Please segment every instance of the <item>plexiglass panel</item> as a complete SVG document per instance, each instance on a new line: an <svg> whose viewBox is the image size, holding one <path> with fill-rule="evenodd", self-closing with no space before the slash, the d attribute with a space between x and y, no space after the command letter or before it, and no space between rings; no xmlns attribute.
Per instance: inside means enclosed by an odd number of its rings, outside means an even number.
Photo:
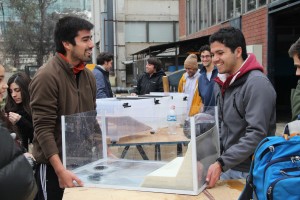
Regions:
<svg viewBox="0 0 300 200"><path fill-rule="evenodd" d="M205 177L209 165L215 161L219 153L217 123L214 108L206 109L207 113L201 113L191 118L186 118L181 122L176 122L176 131L170 134L166 116L169 108L176 98L151 96L151 97L131 100L127 99L109 99L97 101L97 112L80 113L62 117L63 139L63 162L67 169L73 171L84 183L84 187L98 187L172 193L196 195L205 188ZM181 104L177 101L177 107L183 106L182 110L186 110L186 103L184 99ZM124 108L124 103L128 103Z"/></svg>

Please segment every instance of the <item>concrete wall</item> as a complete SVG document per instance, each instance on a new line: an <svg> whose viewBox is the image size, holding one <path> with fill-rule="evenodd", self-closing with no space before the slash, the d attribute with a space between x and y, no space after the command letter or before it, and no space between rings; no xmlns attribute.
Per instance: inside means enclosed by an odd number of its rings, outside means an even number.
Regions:
<svg viewBox="0 0 300 200"><path fill-rule="evenodd" d="M122 87L126 87L126 82L127 77L126 72L126 66L121 62L127 60L131 60L131 54L141 50L150 46L151 45L156 45L161 43L125 43L125 25L126 21L178 21L178 0L115 0L115 22L116 20L115 27L116 32L115 41L115 53L116 59L114 65L116 65L115 75L116 81L116 86Z"/></svg>
<svg viewBox="0 0 300 200"><path fill-rule="evenodd" d="M126 7L125 6L126 12L126 20L129 21L178 21L178 0L127 0Z"/></svg>

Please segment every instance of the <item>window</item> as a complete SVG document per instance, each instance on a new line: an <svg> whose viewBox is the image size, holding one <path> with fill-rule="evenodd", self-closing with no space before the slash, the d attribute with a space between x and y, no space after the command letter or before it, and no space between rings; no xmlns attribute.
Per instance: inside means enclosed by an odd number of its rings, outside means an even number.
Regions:
<svg viewBox="0 0 300 200"><path fill-rule="evenodd" d="M217 14L216 16L217 10L217 6L216 1L218 0L211 0L211 7L212 11L211 14L212 12L211 19L211 25L217 24L216 23L217 19L216 21Z"/></svg>
<svg viewBox="0 0 300 200"><path fill-rule="evenodd" d="M259 6L262 6L266 4L266 0L259 0Z"/></svg>
<svg viewBox="0 0 300 200"><path fill-rule="evenodd" d="M250 11L256 8L256 0L248 0L247 5L246 3L247 7L247 11Z"/></svg>
<svg viewBox="0 0 300 200"><path fill-rule="evenodd" d="M200 14L201 12L201 29L204 28L208 27L209 25L209 18L208 20L209 12L208 14L209 10L209 0L201 0L201 4L200 6L201 10Z"/></svg>
<svg viewBox="0 0 300 200"><path fill-rule="evenodd" d="M235 11L234 16L237 17L241 15L242 13L242 9L240 8L242 8L241 4L241 0L235 0Z"/></svg>
<svg viewBox="0 0 300 200"><path fill-rule="evenodd" d="M217 23L220 23L224 21L224 12L225 14L224 9L224 0L217 0Z"/></svg>
<svg viewBox="0 0 300 200"><path fill-rule="evenodd" d="M125 25L125 42L147 42L146 25L146 23L144 22L127 22Z"/></svg>
<svg viewBox="0 0 300 200"><path fill-rule="evenodd" d="M173 42L177 39L179 34L178 31L178 22L168 21L166 22L126 22L125 27L125 42Z"/></svg>
<svg viewBox="0 0 300 200"><path fill-rule="evenodd" d="M233 0L227 0L227 5L226 9L227 7L226 12L227 12L226 19L230 19L233 18L234 14L233 11L234 13L233 6Z"/></svg>
<svg viewBox="0 0 300 200"><path fill-rule="evenodd" d="M186 19L187 17L187 22L186 26L188 34L195 33L195 32L213 25L224 22L225 20L229 20L240 16L244 13L255 9L261 6L263 6L270 2L279 0L186 0L187 4L186 7L187 11Z"/></svg>
<svg viewBox="0 0 300 200"><path fill-rule="evenodd" d="M149 42L174 42L173 25L173 23L167 22L149 22Z"/></svg>
<svg viewBox="0 0 300 200"><path fill-rule="evenodd" d="M188 23L190 24L188 24L189 30L188 28L190 34L191 33L192 33L196 31L196 18L197 20L196 4L198 2L194 1L189 1L189 16L188 20L189 19Z"/></svg>

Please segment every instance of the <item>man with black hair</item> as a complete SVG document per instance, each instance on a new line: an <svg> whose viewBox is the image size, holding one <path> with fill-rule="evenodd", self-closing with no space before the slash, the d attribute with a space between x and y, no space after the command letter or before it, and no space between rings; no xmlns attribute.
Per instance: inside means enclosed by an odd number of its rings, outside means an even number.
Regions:
<svg viewBox="0 0 300 200"><path fill-rule="evenodd" d="M131 95L141 95L148 94L151 92L163 92L163 86L162 77L166 75L163 71L162 69L162 65L161 61L157 58L153 57L149 57L147 61L146 68L146 72L145 72L138 78L137 85L133 94Z"/></svg>
<svg viewBox="0 0 300 200"><path fill-rule="evenodd" d="M300 80L298 80L298 83L296 88L291 90L291 102L292 116L292 120L295 120L299 118L298 116L300 115ZM300 77L300 37L296 42L292 44L288 52L290 57L293 58L294 64L294 65L296 68L296 76Z"/></svg>
<svg viewBox="0 0 300 200"><path fill-rule="evenodd" d="M209 45L205 45L201 47L199 51L201 60L203 66L200 71L200 74L198 82L198 91L203 103L204 108L204 112L208 106L215 106L215 99L213 91L215 82L213 79L217 77L218 71L216 67L213 63Z"/></svg>
<svg viewBox="0 0 300 200"><path fill-rule="evenodd" d="M267 136L274 135L276 127L276 93L269 79L264 75L262 66L256 59L254 54L247 54L245 38L242 32L238 29L232 27L223 28L211 35L209 41L214 65L218 68L219 75L216 79L216 101L219 109L221 154L217 161L211 165L208 170L206 180L209 187L213 187L218 179L237 179L246 178L250 169L252 155L260 141Z"/></svg>
<svg viewBox="0 0 300 200"><path fill-rule="evenodd" d="M93 73L96 79L97 93L96 98L108 98L113 97L113 95L109 78L109 72L112 67L113 59L113 55L107 52L103 52L98 55L96 60L97 62L97 66L94 68Z"/></svg>
<svg viewBox="0 0 300 200"><path fill-rule="evenodd" d="M85 63L91 59L93 45L91 32L93 25L88 21L78 17L67 16L57 21L54 33L54 39L57 53L43 66L39 69L31 82L29 89L31 100L32 117L34 127L33 154L37 161L36 178L39 189L37 199L62 199L65 187L73 187L76 185L82 186L83 184L77 176L63 166L62 161L62 146L61 123L61 116L96 110L96 81L91 71L85 68Z"/></svg>

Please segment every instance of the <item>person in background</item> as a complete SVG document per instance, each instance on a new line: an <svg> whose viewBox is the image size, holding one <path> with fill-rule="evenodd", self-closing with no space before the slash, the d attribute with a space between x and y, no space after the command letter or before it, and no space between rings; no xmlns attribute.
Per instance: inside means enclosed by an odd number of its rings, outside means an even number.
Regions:
<svg viewBox="0 0 300 200"><path fill-rule="evenodd" d="M68 187L83 186L82 181L74 174L63 166L62 161L62 143L61 116L90 111L95 111L96 107L96 83L94 75L89 69L85 68L85 62L90 61L94 45L92 39L92 30L94 26L88 21L78 17L70 16L66 16L58 20L55 27L54 34L55 47L57 53L45 64L36 73L30 84L29 91L31 100L30 103L34 127L33 154L37 162L37 168L35 174L39 189L36 199L53 199L58 200L63 198L64 188Z"/></svg>
<svg viewBox="0 0 300 200"><path fill-rule="evenodd" d="M208 187L213 187L219 178L223 180L228 179L239 179L246 178L250 169L252 159L251 158L259 142L264 138L275 134L276 124L276 93L271 83L263 72L263 68L256 58L254 54L247 54L245 38L242 32L238 29L231 27L221 29L210 36L209 41L214 65L218 68L219 75L216 79L216 100L219 111L221 156L209 167L206 179Z"/></svg>
<svg viewBox="0 0 300 200"><path fill-rule="evenodd" d="M201 47L199 51L201 60L203 66L201 70L200 69L200 74L198 82L198 91L203 103L204 109L209 106L216 106L214 94L213 92L215 83L214 78L216 78L218 73L217 67L212 63L212 58L209 45L205 45Z"/></svg>
<svg viewBox="0 0 300 200"><path fill-rule="evenodd" d="M148 94L151 92L163 92L163 86L162 77L166 75L163 71L162 68L162 64L160 60L158 58L150 57L147 61L146 68L146 72L145 72L139 77L137 82L137 86L134 91L131 95L141 95Z"/></svg>
<svg viewBox="0 0 300 200"><path fill-rule="evenodd" d="M24 73L17 73L8 78L8 83L7 96L4 109L7 116L9 120L12 124L17 126L18 137L20 137L22 146L28 151L28 143L32 143L33 135L33 127L30 106L29 107L30 100L28 88L30 82L30 78Z"/></svg>
<svg viewBox="0 0 300 200"><path fill-rule="evenodd" d="M113 59L113 55L107 52L101 52L97 57L97 66L93 69L93 73L96 79L97 93L96 98L108 98L113 97L113 95L109 78L109 72L112 67Z"/></svg>
<svg viewBox="0 0 300 200"><path fill-rule="evenodd" d="M198 79L200 75L198 67L198 60L196 55L194 54L190 54L186 59L184 63L184 67L186 71L182 76L179 82L178 87L178 92L180 93L184 93L189 95L187 109L188 109L187 113L189 113L189 116L192 116L198 113L199 113L200 110L202 106L202 101L198 91Z"/></svg>
<svg viewBox="0 0 300 200"><path fill-rule="evenodd" d="M291 104L292 116L292 120L296 120L299 119L300 109L300 81L299 79L296 88L291 90ZM290 57L293 58L294 64L294 65L296 68L296 76L300 77L300 37L296 42L292 44L288 52Z"/></svg>
<svg viewBox="0 0 300 200"><path fill-rule="evenodd" d="M26 156L32 156L29 154L23 154L22 150L17 145L14 141L6 127L5 123L1 119L6 118L1 111L0 128L0 185L0 192L1 200L30 200L34 199L37 191L37 187L35 181L32 168L26 158ZM4 79L5 75L5 69L0 63L0 103L2 103L6 91L8 87Z"/></svg>

